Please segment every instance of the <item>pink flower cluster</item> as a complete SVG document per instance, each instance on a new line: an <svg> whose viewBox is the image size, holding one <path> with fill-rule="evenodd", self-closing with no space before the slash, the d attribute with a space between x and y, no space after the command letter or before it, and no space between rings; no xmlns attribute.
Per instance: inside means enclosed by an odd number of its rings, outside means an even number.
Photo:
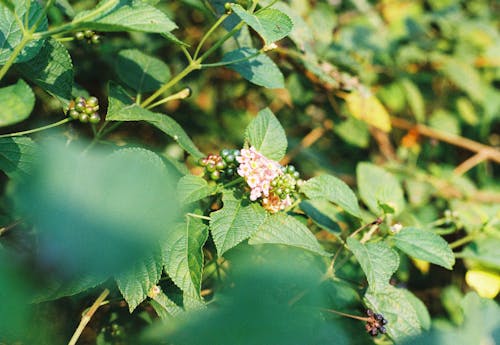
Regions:
<svg viewBox="0 0 500 345"><path fill-rule="evenodd" d="M269 159L257 151L254 147L241 150L241 155L236 158L239 164L237 173L244 178L251 190L250 195L250 200L254 201L262 197L262 203L265 208L272 212L276 212L285 208L291 204L291 198L287 195L286 199L281 199L272 192L271 182L278 176L283 174L281 166L278 162Z"/></svg>

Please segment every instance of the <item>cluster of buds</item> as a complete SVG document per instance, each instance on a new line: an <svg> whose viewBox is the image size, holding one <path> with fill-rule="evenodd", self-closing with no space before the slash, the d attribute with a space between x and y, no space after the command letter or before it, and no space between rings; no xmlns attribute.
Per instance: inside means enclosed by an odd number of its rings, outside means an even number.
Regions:
<svg viewBox="0 0 500 345"><path fill-rule="evenodd" d="M97 112L99 109L98 99L92 96L86 99L83 97L78 97L71 101L67 110L67 115L76 120L77 119L83 123L89 122L95 124L100 121L100 117Z"/></svg>
<svg viewBox="0 0 500 345"><path fill-rule="evenodd" d="M75 33L75 38L78 40L82 40L86 39L87 43L90 44L96 44L100 43L100 40L101 36L93 31L91 30L86 30L84 31L80 31Z"/></svg>
<svg viewBox="0 0 500 345"><path fill-rule="evenodd" d="M250 200L255 201L260 199L264 208L273 213L283 210L292 204L293 199L293 195L296 191L297 181L299 177L293 166L283 167L277 162L269 159L257 151L253 146L249 148L241 150L241 155L236 158L239 164L237 171L238 174L243 177L250 188Z"/></svg>
<svg viewBox="0 0 500 345"><path fill-rule="evenodd" d="M382 316L382 314L375 313L370 309L368 309L367 312L368 317L366 323L365 327L368 333L372 336L376 336L380 333L381 334L385 334L386 330L385 325L387 324L387 320Z"/></svg>
<svg viewBox="0 0 500 345"><path fill-rule="evenodd" d="M212 180L216 181L222 178L231 179L235 175L235 171L238 165L237 158L240 154L239 150L223 149L220 153L220 155L216 154L211 154L204 158L200 159L199 164L205 168L205 174Z"/></svg>

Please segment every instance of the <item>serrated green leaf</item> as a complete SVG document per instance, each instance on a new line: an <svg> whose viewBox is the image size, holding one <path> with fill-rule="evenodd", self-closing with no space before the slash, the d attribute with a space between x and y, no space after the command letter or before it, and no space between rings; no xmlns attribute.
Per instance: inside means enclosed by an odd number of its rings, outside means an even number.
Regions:
<svg viewBox="0 0 500 345"><path fill-rule="evenodd" d="M315 177L305 182L299 189L310 199L325 199L339 206L352 215L361 219L361 212L359 208L358 201L354 193L345 182L331 175L320 175L322 176Z"/></svg>
<svg viewBox="0 0 500 345"><path fill-rule="evenodd" d="M184 313L184 310L169 298L164 292L160 291L158 294L150 295L151 299L151 304L160 318L160 319L164 319L176 317Z"/></svg>
<svg viewBox="0 0 500 345"><path fill-rule="evenodd" d="M161 276L163 264L161 252L158 248L149 256L140 261L131 265L130 269L120 274L115 277L116 282L121 293L129 306L129 311L132 313L137 306L148 296L148 293L153 286L157 284Z"/></svg>
<svg viewBox="0 0 500 345"><path fill-rule="evenodd" d="M203 267L203 253L202 248L208 237L208 228L200 219L196 219L191 217L187 217L186 222L178 224L170 229L168 236L163 248L163 257L165 265L165 270L175 284L183 291L184 295L201 300L200 292Z"/></svg>
<svg viewBox="0 0 500 345"><path fill-rule="evenodd" d="M153 125L174 139L182 148L196 159L201 158L205 156L194 144L179 124L173 119L167 115L159 113L155 113L145 109L136 104L126 93L121 87L111 82L109 86L108 113L105 120L112 121L145 121Z"/></svg>
<svg viewBox="0 0 500 345"><path fill-rule="evenodd" d="M378 204L386 204L395 209L396 216L405 208L405 202L402 188L398 180L393 175L381 168L370 163L364 163L364 162L357 165L357 180L359 192L361 199L373 213L378 214L384 211Z"/></svg>
<svg viewBox="0 0 500 345"><path fill-rule="evenodd" d="M26 79L30 80L38 85L43 89L60 100L64 106L67 106L72 97L71 93L73 85L73 66L71 58L67 50L63 44L53 39L49 39L45 43L42 48L36 56L28 62L17 65L19 70Z"/></svg>
<svg viewBox="0 0 500 345"><path fill-rule="evenodd" d="M417 85L414 84L411 80L407 79L401 80L401 84L405 92L407 101L414 116L417 122L421 123L425 123L425 104L421 93Z"/></svg>
<svg viewBox="0 0 500 345"><path fill-rule="evenodd" d="M408 227L403 229L392 238L396 247L410 256L422 260L436 264L451 270L455 262L455 257L447 242L440 236L430 231L420 229L411 227Z"/></svg>
<svg viewBox="0 0 500 345"><path fill-rule="evenodd" d="M17 83L13 85L1 88L0 89L0 127L7 126L20 122L28 118L32 111L35 103L35 97L29 85L20 78Z"/></svg>
<svg viewBox="0 0 500 345"><path fill-rule="evenodd" d="M361 266L367 278L370 290L377 292L384 291L389 285L389 281L391 277L396 271L399 265L399 257L397 253L386 244L382 242L362 244L357 240L351 237L347 238L347 244Z"/></svg>
<svg viewBox="0 0 500 345"><path fill-rule="evenodd" d="M369 290L364 297L366 304L376 312L382 314L388 322L385 326L389 335L397 342L402 340L407 337L416 335L420 333L421 329L418 315L414 308L412 303L407 299L407 295L401 290L387 284L384 290L378 291Z"/></svg>
<svg viewBox="0 0 500 345"><path fill-rule="evenodd" d="M426 330L430 329L431 325L431 318L428 310L424 303L410 291L405 289L399 289L405 295L406 299L413 307L416 313L419 320L419 323L422 329Z"/></svg>
<svg viewBox="0 0 500 345"><path fill-rule="evenodd" d="M331 217L337 212L336 207L326 200L306 200L301 202L299 206L315 223L324 228L337 235L341 234L341 229L337 222Z"/></svg>
<svg viewBox="0 0 500 345"><path fill-rule="evenodd" d="M148 4L142 1L134 0L102 0L94 9L78 13L74 18L72 24L77 28L82 28L103 31L135 31L159 33L169 32L177 28L176 24L169 19L163 12Z"/></svg>
<svg viewBox="0 0 500 345"><path fill-rule="evenodd" d="M170 79L170 71L168 66L163 61L147 55L136 49L127 49L119 52L116 60L115 61L115 68L118 76L125 84L139 93L149 92L157 89L169 79Z"/></svg>
<svg viewBox="0 0 500 345"><path fill-rule="evenodd" d="M277 65L266 55L262 53L260 54L256 49L244 47L227 53L223 56L222 62L226 62L236 61L226 67L230 68L239 73L245 79L257 85L272 89L279 88L284 88L284 77ZM240 61L247 58L249 60Z"/></svg>
<svg viewBox="0 0 500 345"><path fill-rule="evenodd" d="M10 178L18 176L24 177L30 175L36 155L37 146L33 140L27 137L9 138L0 138L0 170L4 171L6 175L10 177Z"/></svg>
<svg viewBox="0 0 500 345"><path fill-rule="evenodd" d="M251 14L244 9L241 5L235 4L231 4L231 8L235 14L241 18L241 20L254 29L263 39L266 45L279 40L287 36L291 31L293 27L293 24L291 20L287 15L280 11L275 9L265 9L254 14Z"/></svg>
<svg viewBox="0 0 500 345"><path fill-rule="evenodd" d="M200 177L192 175L186 175L179 180L177 188L179 196L179 200L182 204L186 204L194 202L202 199L212 194L216 190L216 186L209 186L206 180Z"/></svg>
<svg viewBox="0 0 500 345"><path fill-rule="evenodd" d="M88 273L80 273L68 277L53 279L47 279L47 283L42 287L38 289L30 302L35 303L39 303L58 299L63 297L72 296L78 294L95 287L106 281L108 277L105 277Z"/></svg>
<svg viewBox="0 0 500 345"><path fill-rule="evenodd" d="M252 245L265 244L278 244L301 248L323 256L329 256L330 254L323 249L314 236L306 226L291 216L284 213L278 213L268 216L266 220L250 238L248 243Z"/></svg>
<svg viewBox="0 0 500 345"><path fill-rule="evenodd" d="M0 4L0 66L6 63L14 51L21 42L23 38L23 33L22 29L12 13L6 5ZM31 28L38 20L43 11L38 1L32 0L26 1L16 1L15 13L20 18L25 18L27 10L26 6L29 2L28 26ZM22 62L32 59L39 51L43 47L44 39L35 39L28 42L13 62L17 63ZM44 31L48 29L48 22L45 15L40 22L35 32Z"/></svg>
<svg viewBox="0 0 500 345"><path fill-rule="evenodd" d="M259 112L257 116L247 127L245 131L245 139L258 151L268 158L277 161L284 157L287 146L287 140L285 132L278 120L269 108L265 108Z"/></svg>
<svg viewBox="0 0 500 345"><path fill-rule="evenodd" d="M210 214L210 230L217 249L218 256L222 256L227 251L248 238L263 224L267 216L267 212L257 203L252 203L247 200L243 200L235 196L232 191L225 190L222 197L223 205L221 209Z"/></svg>

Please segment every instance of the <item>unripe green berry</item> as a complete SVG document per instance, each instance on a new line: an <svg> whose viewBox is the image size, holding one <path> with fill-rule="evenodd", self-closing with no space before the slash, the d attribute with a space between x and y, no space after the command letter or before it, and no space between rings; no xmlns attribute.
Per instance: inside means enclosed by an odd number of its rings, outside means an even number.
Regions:
<svg viewBox="0 0 500 345"><path fill-rule="evenodd" d="M203 167L207 166L207 162L205 158L200 158L198 161L198 165L202 166Z"/></svg>
<svg viewBox="0 0 500 345"><path fill-rule="evenodd" d="M225 161L228 163L233 163L235 160L235 156L232 154L230 154L226 156Z"/></svg>
<svg viewBox="0 0 500 345"><path fill-rule="evenodd" d="M85 123L89 121L89 115L85 113L80 113L79 118L80 122Z"/></svg>
<svg viewBox="0 0 500 345"><path fill-rule="evenodd" d="M222 160L220 163L219 161L216 165L216 169L219 170L223 170L226 166L226 165Z"/></svg>
<svg viewBox="0 0 500 345"><path fill-rule="evenodd" d="M100 118L99 114L95 113L94 113L90 115L89 120L90 123L95 124L99 123L100 119Z"/></svg>
<svg viewBox="0 0 500 345"><path fill-rule="evenodd" d="M98 99L96 97L92 96L90 97L86 100L86 104L93 107L98 105Z"/></svg>
<svg viewBox="0 0 500 345"><path fill-rule="evenodd" d="M292 176L296 179L299 179L300 177L300 173L298 171L294 171L296 172L293 172Z"/></svg>
<svg viewBox="0 0 500 345"><path fill-rule="evenodd" d="M211 172L210 177L211 179L215 181L219 179L220 179L221 175L221 173L220 172L216 170L216 171Z"/></svg>
<svg viewBox="0 0 500 345"><path fill-rule="evenodd" d="M80 31L75 33L75 38L78 40L83 40L85 37L84 33Z"/></svg>
<svg viewBox="0 0 500 345"><path fill-rule="evenodd" d="M73 109L69 111L69 116L74 119L78 119L80 114L79 112Z"/></svg>
<svg viewBox="0 0 500 345"><path fill-rule="evenodd" d="M220 153L221 157L225 158L226 157L230 154L230 150L228 149L224 149L220 151Z"/></svg>
<svg viewBox="0 0 500 345"><path fill-rule="evenodd" d="M76 103L85 103L85 98L81 96L77 97L76 97L74 101Z"/></svg>
<svg viewBox="0 0 500 345"><path fill-rule="evenodd" d="M231 3L225 3L224 6L225 10L227 11L231 11Z"/></svg>
<svg viewBox="0 0 500 345"><path fill-rule="evenodd" d="M215 171L216 169L215 165L211 163L206 166L206 170L211 173Z"/></svg>
<svg viewBox="0 0 500 345"><path fill-rule="evenodd" d="M289 165L287 168L287 172L290 173L292 173L296 171L295 167L293 165Z"/></svg>
<svg viewBox="0 0 500 345"><path fill-rule="evenodd" d="M85 29L84 34L85 37L90 39L94 34L95 33L91 30L86 30Z"/></svg>
<svg viewBox="0 0 500 345"><path fill-rule="evenodd" d="M93 111L96 112L99 110L99 105L95 105L97 106L92 107Z"/></svg>
<svg viewBox="0 0 500 345"><path fill-rule="evenodd" d="M79 112L83 112L85 109L85 104L83 102L79 102L75 104L75 110L77 110Z"/></svg>
<svg viewBox="0 0 500 345"><path fill-rule="evenodd" d="M92 44L96 44L100 43L100 35L95 34L95 36L94 34L91 38L91 42Z"/></svg>
<svg viewBox="0 0 500 345"><path fill-rule="evenodd" d="M226 170L225 173L227 176L231 176L234 175L234 169L229 168L229 169Z"/></svg>
<svg viewBox="0 0 500 345"><path fill-rule="evenodd" d="M89 106L86 106L84 110L85 113L89 115L93 114L94 112L93 107Z"/></svg>

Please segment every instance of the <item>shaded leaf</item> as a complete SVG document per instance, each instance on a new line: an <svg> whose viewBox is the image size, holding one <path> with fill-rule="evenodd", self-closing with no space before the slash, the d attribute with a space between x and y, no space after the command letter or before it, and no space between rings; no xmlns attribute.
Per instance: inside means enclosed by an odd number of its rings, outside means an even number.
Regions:
<svg viewBox="0 0 500 345"><path fill-rule="evenodd" d="M28 137L13 137L9 138L0 138L0 170L4 171L9 177L24 176L30 175L32 170L34 161L36 156L36 151L37 147L34 141Z"/></svg>
<svg viewBox="0 0 500 345"><path fill-rule="evenodd" d="M326 200L305 200L300 203L299 207L319 226L328 230L332 233L338 235L341 233L341 229L336 220L332 218L336 211L336 207Z"/></svg>
<svg viewBox="0 0 500 345"><path fill-rule="evenodd" d="M16 84L6 87L0 88L0 127L7 126L20 122L28 118L32 111L35 103L35 97L29 85L21 79Z"/></svg>
<svg viewBox="0 0 500 345"><path fill-rule="evenodd" d="M257 116L247 127L245 131L245 139L258 151L268 158L277 161L284 157L287 146L287 140L285 132L278 120L269 108L265 108L259 112Z"/></svg>
<svg viewBox="0 0 500 345"><path fill-rule="evenodd" d="M179 200L182 204L186 204L194 202L202 199L212 194L216 190L216 186L209 186L206 180L200 177L192 175L186 175L181 178L178 183L177 189L179 194Z"/></svg>

